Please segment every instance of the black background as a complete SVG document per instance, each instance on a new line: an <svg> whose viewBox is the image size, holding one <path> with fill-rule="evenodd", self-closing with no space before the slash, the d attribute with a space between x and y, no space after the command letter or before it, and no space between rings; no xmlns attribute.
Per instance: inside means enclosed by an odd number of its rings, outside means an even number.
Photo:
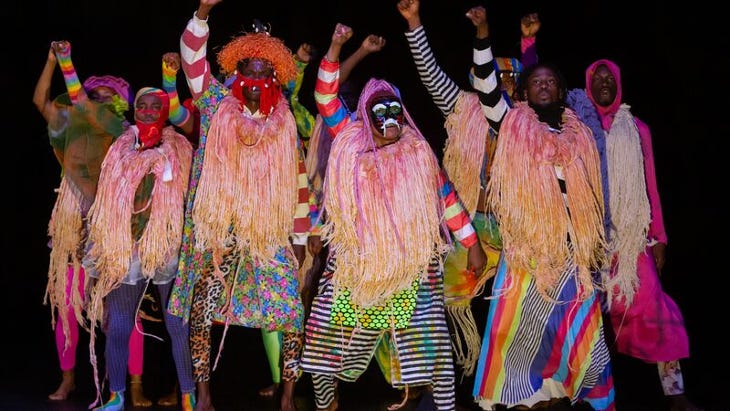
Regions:
<svg viewBox="0 0 730 411"><path fill-rule="evenodd" d="M716 400L730 384L726 349L728 255L725 249L727 226L725 199L728 186L723 166L725 143L730 134L726 112L728 73L728 47L722 14L701 2L686 2L673 7L666 2L610 1L472 2L467 1L422 1L420 13L436 58L447 73L465 88L474 28L463 13L475 4L486 5L495 55L517 55L519 44L519 16L526 11L538 11L543 25L537 39L540 60L556 62L566 75L570 87L584 87L583 69L597 58L610 58L622 68L624 101L652 130L658 181L669 239L663 285L683 311L690 336L691 359L683 363L687 388L700 403L730 409ZM4 2L2 14L4 37L3 79L8 93L3 100L3 123L6 127L3 154L3 219L2 298L6 321L2 324L5 353L2 368L4 381L32 381L39 373L58 376L48 307L43 305L48 259L46 232L60 171L48 143L44 121L32 104L33 87L44 65L50 41L65 39L72 42L72 58L81 80L91 75L111 74L125 77L135 89L161 85L160 63L163 52L179 50L179 37L198 3L190 0L104 1L78 0ZM353 1L260 1L226 0L213 10L210 19L209 57L255 18L271 23L273 34L283 39L293 51L303 41L313 44L319 52L308 69L300 99L314 111L312 91L318 60L326 50L336 22L348 23L356 32L342 53L348 56L370 32L386 37L386 49L368 57L354 70L353 79L363 82L372 75L396 83L412 116L440 155L444 142L443 118L419 81L402 32L408 28L396 9L395 0ZM65 91L59 69L54 75L52 96ZM656 375L652 368L643 384L650 390L656 389ZM189 95L181 72L177 81L182 97ZM622 385L617 369L616 386ZM628 391L644 389L627 385Z"/></svg>

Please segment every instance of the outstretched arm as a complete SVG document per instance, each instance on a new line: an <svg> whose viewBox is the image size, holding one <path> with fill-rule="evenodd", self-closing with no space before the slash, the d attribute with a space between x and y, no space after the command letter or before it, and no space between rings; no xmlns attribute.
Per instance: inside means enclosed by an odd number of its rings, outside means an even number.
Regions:
<svg viewBox="0 0 730 411"><path fill-rule="evenodd" d="M297 75L295 79L290 81L286 86L289 91L289 103L296 122L298 132L306 151L308 148L308 143L314 127L315 118L305 106L299 102L299 94L303 81L305 70L311 60L312 52L312 46L307 43L302 43L293 57L297 68Z"/></svg>
<svg viewBox="0 0 730 411"><path fill-rule="evenodd" d="M443 70L438 64L429 45L425 30L421 23L419 10L420 2L416 0L400 0L397 8L408 24L408 30L405 35L421 81L431 96L434 102L444 115L448 116L453 110L460 90L458 86Z"/></svg>
<svg viewBox="0 0 730 411"><path fill-rule="evenodd" d="M207 42L209 35L209 28L207 22L211 9L223 0L200 0L199 6L193 17L189 21L184 32L181 37L180 44L181 49L182 65L193 100L197 100L204 91L208 89L212 76L209 63L207 60Z"/></svg>
<svg viewBox="0 0 730 411"><path fill-rule="evenodd" d="M170 103L169 112L169 119L172 124L179 127L186 134L191 134L193 130L193 119L191 114L180 102L176 86L177 73L181 65L181 61L180 54L176 52L168 52L163 55L162 60L162 82L163 88L168 95Z"/></svg>
<svg viewBox="0 0 730 411"><path fill-rule="evenodd" d="M321 61L315 86L315 100L318 111L322 117L324 125L333 137L349 122L349 116L345 107L338 97L340 80L339 82L340 67L339 58L342 46L345 42L351 38L353 33L350 27L338 23L335 28L330 46L326 55Z"/></svg>
<svg viewBox="0 0 730 411"><path fill-rule="evenodd" d="M52 102L50 98L50 90L53 73L53 71L57 63L56 55L52 47L49 49L47 59L43 69L35 87L33 98L33 102L40 113L46 121L48 123L55 118L58 111L58 109Z"/></svg>
<svg viewBox="0 0 730 411"><path fill-rule="evenodd" d="M476 37L474 41L473 62L474 79L473 86L478 94L482 109L493 130L498 131L509 108L500 87L499 81L496 74L493 55L491 49L491 43L488 36L489 32L488 28L486 10L480 5L469 10L466 15L476 28Z"/></svg>
<svg viewBox="0 0 730 411"><path fill-rule="evenodd" d="M71 44L67 41L52 42L52 47L55 53L60 68L61 68L71 103L75 105L86 100L86 93L82 86L71 59Z"/></svg>
<svg viewBox="0 0 730 411"><path fill-rule="evenodd" d="M536 35L541 26L541 22L537 13L529 13L522 17L520 22L521 32L521 62L525 68L537 63L538 59L536 47Z"/></svg>
<svg viewBox="0 0 730 411"><path fill-rule="evenodd" d="M346 82L355 66L367 56L371 53L380 51L385 45L386 41L383 37L372 34L369 34L363 41L360 47L343 62L340 67L340 78L339 80L341 84Z"/></svg>

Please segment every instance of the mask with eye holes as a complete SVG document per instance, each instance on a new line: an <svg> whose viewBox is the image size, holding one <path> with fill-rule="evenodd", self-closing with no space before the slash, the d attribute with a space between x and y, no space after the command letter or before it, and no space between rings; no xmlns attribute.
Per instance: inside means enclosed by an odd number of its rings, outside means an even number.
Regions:
<svg viewBox="0 0 730 411"><path fill-rule="evenodd" d="M394 96L385 96L377 99L372 103L370 110L370 117L374 126L384 134L385 134L387 126L396 126L400 130L404 124L404 118L401 100Z"/></svg>

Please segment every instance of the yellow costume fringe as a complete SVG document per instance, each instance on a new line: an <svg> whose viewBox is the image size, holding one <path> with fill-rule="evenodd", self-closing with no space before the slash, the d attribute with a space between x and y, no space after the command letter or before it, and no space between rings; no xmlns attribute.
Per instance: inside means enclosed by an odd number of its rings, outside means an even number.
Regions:
<svg viewBox="0 0 730 411"><path fill-rule="evenodd" d="M474 218L481 188L481 173L485 156L488 151L487 145L490 141L488 134L489 125L482 111L476 93L461 92L457 100L454 110L446 119L445 126L448 137L444 150L443 161L444 168L470 217Z"/></svg>
<svg viewBox="0 0 730 411"><path fill-rule="evenodd" d="M616 114L606 138L609 187L609 205L611 212L611 224L609 242L609 250L617 259L615 270L606 278L604 272L604 285L607 292L609 307L616 295L623 300L627 306L631 304L639 284L637 272L637 255L645 251L649 226L651 219L651 211L647 194L643 153L638 128L629 110L630 106L622 104ZM607 264L611 263L612 258L608 258Z"/></svg>
<svg viewBox="0 0 730 411"><path fill-rule="evenodd" d="M45 294L44 303L50 303L52 314L52 328L56 328L56 311L65 335L65 348L70 347L70 331L67 304L72 307L77 321L82 327L87 328L82 316L83 296L79 291L80 271L81 266L79 254L81 251L83 226L81 204L83 200L81 192L64 175L58 190L58 196L54 206L48 228L48 233L51 238L52 246L51 250L47 285ZM72 278L70 300L67 302L66 293L68 285L68 273L69 265L73 267L74 272Z"/></svg>
<svg viewBox="0 0 730 411"><path fill-rule="evenodd" d="M253 258L263 261L270 261L281 246L291 249L289 237L293 230L298 194L297 184L298 172L298 159L296 125L286 101L281 99L274 111L266 118L254 118L242 115L237 100L229 96L222 101L216 115L212 119L207 138L206 155L204 159L193 211L196 248L203 251L212 249L216 271L228 238L233 234L236 239L236 246L240 252L249 252Z"/></svg>
<svg viewBox="0 0 730 411"><path fill-rule="evenodd" d="M435 252L444 252L446 246L440 230L443 206L438 194L438 162L427 142L411 128L405 125L399 142L372 150L372 140L364 137L363 122L355 121L342 130L333 142L326 174L325 189L325 207L327 215L323 235L337 259L337 267L332 279L335 295L348 288L352 302L364 308L381 305L396 293L412 286L413 281L424 275Z"/></svg>
<svg viewBox="0 0 730 411"><path fill-rule="evenodd" d="M518 103L507 114L502 125L488 187L488 202L498 219L504 247L504 254L511 269L529 272L535 277L537 290L547 298L547 292L553 289L562 273L576 268L582 299L593 293L591 270L601 267L605 257L605 240L603 224L603 204L599 158L589 128L579 121L572 110L566 109L563 115L563 129L561 133L549 132L547 124L540 122L535 112L524 103ZM567 191L565 201L560 189L555 167L562 167Z"/></svg>
<svg viewBox="0 0 730 411"><path fill-rule="evenodd" d="M188 184L192 158L192 145L170 126L163 129L162 142L159 147L139 151L134 147L136 139L133 129L127 130L111 147L103 163L96 199L89 212L89 239L92 245L88 254L95 263L99 277L92 293L88 314L92 324L103 318L103 298L112 290L120 285L128 271L135 247L137 247L143 276L152 279L156 269L165 266L171 256L178 252L181 244L184 210L184 199ZM134 210L135 196L140 183L146 175L152 173L155 177L150 202L145 209L150 208L150 216L140 240L135 241L131 228L131 216L144 210Z"/></svg>

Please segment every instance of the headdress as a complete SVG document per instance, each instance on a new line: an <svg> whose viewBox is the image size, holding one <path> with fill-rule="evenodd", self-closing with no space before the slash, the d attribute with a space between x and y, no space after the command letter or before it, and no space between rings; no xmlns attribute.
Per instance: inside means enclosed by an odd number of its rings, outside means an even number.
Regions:
<svg viewBox="0 0 730 411"><path fill-rule="evenodd" d="M217 61L223 74L227 76L233 73L237 68L238 63L242 60L253 58L268 60L274 68L274 76L280 83L285 84L296 78L297 69L291 51L280 38L269 35L270 26L266 26L255 20L252 31L234 38L221 49L217 56Z"/></svg>
<svg viewBox="0 0 730 411"><path fill-rule="evenodd" d="M84 81L83 86L87 93L98 87L108 87L115 91L123 100L128 102L130 101L131 89L129 83L122 78L109 75L105 75L103 76L91 76Z"/></svg>

